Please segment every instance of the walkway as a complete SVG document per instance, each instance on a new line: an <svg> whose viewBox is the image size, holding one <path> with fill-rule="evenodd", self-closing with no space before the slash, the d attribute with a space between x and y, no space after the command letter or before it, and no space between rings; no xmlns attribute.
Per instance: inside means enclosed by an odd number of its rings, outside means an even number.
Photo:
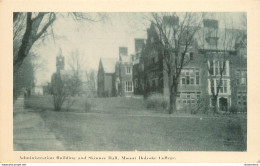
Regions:
<svg viewBox="0 0 260 166"><path fill-rule="evenodd" d="M24 99L23 97L19 97L15 103L14 106L14 113L13 134L13 147L15 151L48 151L55 150L59 151L64 150L64 146L62 144L55 136L46 126L44 121L43 120L40 116L39 112L30 112L30 110L24 108Z"/></svg>

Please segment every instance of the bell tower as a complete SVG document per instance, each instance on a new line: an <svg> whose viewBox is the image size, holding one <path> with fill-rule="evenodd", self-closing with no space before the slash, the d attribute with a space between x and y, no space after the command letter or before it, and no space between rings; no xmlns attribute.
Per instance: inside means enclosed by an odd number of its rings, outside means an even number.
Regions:
<svg viewBox="0 0 260 166"><path fill-rule="evenodd" d="M64 56L62 56L62 52L60 48L59 54L60 55L56 57L56 72L58 72L59 74L60 70L64 70L64 64L65 66L64 60Z"/></svg>

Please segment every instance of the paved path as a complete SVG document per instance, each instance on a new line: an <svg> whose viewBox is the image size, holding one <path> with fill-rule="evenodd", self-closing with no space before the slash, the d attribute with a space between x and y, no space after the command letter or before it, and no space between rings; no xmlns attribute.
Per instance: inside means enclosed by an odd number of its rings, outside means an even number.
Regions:
<svg viewBox="0 0 260 166"><path fill-rule="evenodd" d="M61 151L65 149L61 142L60 141L56 139L55 135L46 127L45 123L38 112L29 112L30 110L24 108L24 99L23 97L19 97L15 103L14 106L14 121L13 126L14 124L13 133L13 149L16 151L49 151L54 150Z"/></svg>

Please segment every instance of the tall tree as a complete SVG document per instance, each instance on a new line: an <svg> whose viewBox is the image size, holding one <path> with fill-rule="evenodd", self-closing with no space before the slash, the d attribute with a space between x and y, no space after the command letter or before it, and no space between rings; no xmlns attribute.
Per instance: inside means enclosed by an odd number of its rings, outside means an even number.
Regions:
<svg viewBox="0 0 260 166"><path fill-rule="evenodd" d="M86 72L87 82L87 86L88 90L87 88L88 93L87 95L91 97L93 97L97 95L97 89L96 84L97 86L97 72L95 70L91 69L90 70Z"/></svg>
<svg viewBox="0 0 260 166"><path fill-rule="evenodd" d="M55 33L52 27L57 18L61 19L62 18L67 17L71 18L76 21L80 21L93 22L104 20L107 14L97 14L87 13L75 12L65 13L43 12L38 12L40 13L32 12L25 12L27 13L19 12L13 12L13 25L14 23L13 31L14 53L13 65L14 67L14 74L18 70L26 56L30 53L29 52L36 41L50 33L55 40Z"/></svg>
<svg viewBox="0 0 260 166"><path fill-rule="evenodd" d="M13 15L13 73L14 77L18 76L20 68L27 57L31 54L30 52L36 44L34 43L39 43L39 48L41 44L41 39L46 39L44 38L50 35L55 42L56 33L53 27L54 22L58 19L63 19L64 17L71 18L76 21L81 21L92 22L99 21L104 19L106 15L101 14L83 13L77 13L73 12L69 13L65 13L43 12L14 12ZM37 58L33 58L31 62L33 65L34 71L40 66L41 62L37 61ZM15 78L14 78L14 80L20 80Z"/></svg>
<svg viewBox="0 0 260 166"><path fill-rule="evenodd" d="M37 13L27 12L25 18L26 16L26 23L21 22L20 25L17 25L17 29L14 29L14 39L15 41L18 32L22 33L23 27L24 24L24 32L21 36L21 43L17 50L17 54L14 54L13 67L14 65L14 73L16 73L19 68L22 64L23 61L29 53L29 52L33 45L47 30L53 23L56 19L56 14L54 13L47 13L43 12ZM17 21L22 21L18 18L23 18L21 17L25 14L23 13L14 13L13 20L15 26Z"/></svg>
<svg viewBox="0 0 260 166"><path fill-rule="evenodd" d="M230 60L235 53L235 45L237 40L240 35L240 30L234 29L232 22L229 26L226 20L204 19L203 23L204 27L200 29L200 31L198 34L199 43L200 47L200 51L203 55L204 61L207 65L208 79L209 89L211 97L211 101L213 108L214 113L218 113L218 97L220 93L228 94L230 83L230 78L229 80L230 72ZM223 25L223 27L219 27L220 20Z"/></svg>
<svg viewBox="0 0 260 166"><path fill-rule="evenodd" d="M83 67L85 64L85 60L83 56L79 54L78 50L76 51L71 53L70 57L69 55L68 65L69 69L68 69L70 73L69 74L70 80L72 81L68 81L72 84L70 90L71 88L71 94L72 96L77 95L81 95L82 89L83 79L82 81L83 75Z"/></svg>
<svg viewBox="0 0 260 166"><path fill-rule="evenodd" d="M181 72L182 68L190 62L190 57L186 54L188 50L194 43L194 37L196 33L199 29L202 19L203 15L202 13L152 13L152 23L154 23L156 27L159 32L160 44L163 55L164 66L164 70L167 74L168 78L169 96L169 104L170 102L169 112L170 114L176 111L176 100L178 88L179 79Z"/></svg>

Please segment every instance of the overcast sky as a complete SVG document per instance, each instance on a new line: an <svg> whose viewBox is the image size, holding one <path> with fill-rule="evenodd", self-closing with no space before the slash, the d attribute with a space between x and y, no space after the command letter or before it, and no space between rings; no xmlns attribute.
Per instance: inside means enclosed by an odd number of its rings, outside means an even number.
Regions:
<svg viewBox="0 0 260 166"><path fill-rule="evenodd" d="M134 53L134 38L147 38L146 30L149 26L149 21L145 18L143 13L109 13L108 17L105 21L93 22L76 22L69 18L58 18L53 26L54 32L57 36L55 42L52 40L46 40L45 42L33 47L36 53L44 63L44 70L37 71L36 76L37 84L40 84L50 82L51 76L56 70L56 57L59 53L60 48L67 61L69 56L73 52L78 51L80 55L84 57L85 61L85 69L92 69L97 70L100 57L105 57L118 58L119 53L118 52L120 46L128 47L128 54ZM224 15L238 23L238 14L227 13ZM65 61L65 68L69 67Z"/></svg>

